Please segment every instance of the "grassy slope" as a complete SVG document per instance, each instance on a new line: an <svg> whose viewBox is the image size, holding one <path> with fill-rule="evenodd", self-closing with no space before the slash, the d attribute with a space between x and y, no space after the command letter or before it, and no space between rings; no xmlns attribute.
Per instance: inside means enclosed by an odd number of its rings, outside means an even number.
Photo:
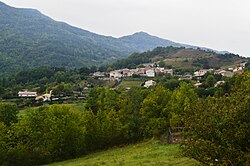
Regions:
<svg viewBox="0 0 250 166"><path fill-rule="evenodd" d="M128 88L136 87L140 87L143 82L144 81L134 80L135 81L131 80L126 80L124 81L117 87L120 88L124 89L130 87Z"/></svg>
<svg viewBox="0 0 250 166"><path fill-rule="evenodd" d="M198 60L198 59L202 59L206 61L212 68L216 68L230 66L235 66L235 65L240 63L245 60L244 58L235 56L233 57L228 56L227 58L221 58L224 56L212 53L199 50L189 49L184 49L177 52L166 57L157 57L152 58L152 61L163 60L167 65L171 65L179 69L188 69L192 68L196 69L198 67L194 65L194 62Z"/></svg>
<svg viewBox="0 0 250 166"><path fill-rule="evenodd" d="M189 159L185 157L182 157L179 151L179 144L171 145L161 144L159 141L151 140L146 142L145 142L120 148L115 147L106 151L99 152L77 159L51 164L51 166L82 166L87 165L85 166L98 165L125 165L129 166L138 165L154 165L161 166L159 165L178 166L188 166L199 165L196 161Z"/></svg>

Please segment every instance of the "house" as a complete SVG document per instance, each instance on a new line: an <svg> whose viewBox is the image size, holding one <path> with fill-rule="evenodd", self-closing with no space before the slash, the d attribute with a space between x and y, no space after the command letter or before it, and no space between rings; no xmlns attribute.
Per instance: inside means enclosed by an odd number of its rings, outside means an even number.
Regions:
<svg viewBox="0 0 250 166"><path fill-rule="evenodd" d="M93 72L93 77L105 77L105 73L103 72L98 71L94 73Z"/></svg>
<svg viewBox="0 0 250 166"><path fill-rule="evenodd" d="M224 70L218 73L225 77L231 77L235 74L234 73L230 71L226 71Z"/></svg>
<svg viewBox="0 0 250 166"><path fill-rule="evenodd" d="M132 77L132 76L134 72L132 70L125 68L126 69L121 69L120 72L121 73L123 77Z"/></svg>
<svg viewBox="0 0 250 166"><path fill-rule="evenodd" d="M149 77L155 77L155 71L152 69L148 69L150 70L146 70L146 76Z"/></svg>
<svg viewBox="0 0 250 166"><path fill-rule="evenodd" d="M37 92L21 91L19 91L18 94L19 97L36 97L37 96Z"/></svg>
<svg viewBox="0 0 250 166"><path fill-rule="evenodd" d="M194 76L198 78L196 79L200 79L205 76L206 73L209 72L213 71L213 69L201 69L201 70L194 72Z"/></svg>
<svg viewBox="0 0 250 166"><path fill-rule="evenodd" d="M158 67L155 68L155 73L159 74L160 73L164 73L164 68Z"/></svg>
<svg viewBox="0 0 250 166"><path fill-rule="evenodd" d="M51 89L49 94L47 93L40 96L37 96L35 100L39 101L37 100L43 100L44 102L47 101L51 101L52 99L52 91Z"/></svg>
<svg viewBox="0 0 250 166"><path fill-rule="evenodd" d="M217 69L219 70L215 70L214 74L220 74L224 72L226 72L226 70L222 69ZM232 70L233 70L233 69L232 68Z"/></svg>
<svg viewBox="0 0 250 166"><path fill-rule="evenodd" d="M240 67L236 67L233 71L233 73L237 74L235 73L239 74L242 74L243 72L243 67L241 65Z"/></svg>
<svg viewBox="0 0 250 166"><path fill-rule="evenodd" d="M144 85L144 87L149 88L151 86L155 86L156 84L156 82L152 80L148 80L150 81L146 81Z"/></svg>
<svg viewBox="0 0 250 166"><path fill-rule="evenodd" d="M108 74L110 75L110 79L119 79L123 77L122 73L120 72L122 71L116 70L114 71L112 71Z"/></svg>
<svg viewBox="0 0 250 166"><path fill-rule="evenodd" d="M245 68L245 67L247 63L248 62L242 62L244 63L240 63L239 66L243 68Z"/></svg>
<svg viewBox="0 0 250 166"><path fill-rule="evenodd" d="M192 75L188 74L184 75L180 75L178 80L192 80Z"/></svg>
<svg viewBox="0 0 250 166"><path fill-rule="evenodd" d="M171 75L172 77L173 73L173 69L164 69L163 72L165 74Z"/></svg>
<svg viewBox="0 0 250 166"><path fill-rule="evenodd" d="M136 71L137 69L136 73L133 74L135 74L143 76L146 74L146 69L144 68L137 68Z"/></svg>

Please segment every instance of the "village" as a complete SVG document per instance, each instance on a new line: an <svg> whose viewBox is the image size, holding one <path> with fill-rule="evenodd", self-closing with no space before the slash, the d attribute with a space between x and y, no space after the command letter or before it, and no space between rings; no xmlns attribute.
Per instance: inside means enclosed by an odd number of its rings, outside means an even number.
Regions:
<svg viewBox="0 0 250 166"><path fill-rule="evenodd" d="M202 69L198 70L193 73L188 73L184 75L180 75L177 73L175 73L174 69L167 69L163 67L159 67L159 65L152 63L143 64L140 66L145 66L141 68L131 69L126 68L110 71L109 73L103 72L98 71L92 74L92 76L103 80L121 80L122 78L135 77L145 77L149 80L145 82L144 87L148 88L148 87L156 85L156 82L152 80L154 78L158 76L165 75L175 76L176 77L180 80L191 80L193 79L198 81L193 86L197 87L201 85L200 81L205 75L208 72L221 75L224 77L231 77L236 74L240 74L243 73L243 70L246 64L246 61L245 63L241 63L237 65L233 68L232 67L225 69ZM219 84L223 83L225 81L219 81L214 85L216 86Z"/></svg>
<svg viewBox="0 0 250 166"><path fill-rule="evenodd" d="M181 81L182 80L193 80L193 86L197 88L202 86L201 80L207 73L211 73L220 75L225 78L227 77L231 77L236 74L242 74L246 63L241 63L235 66L236 67L232 67L225 69L202 69L198 70L193 73L187 73L183 75L176 73L174 69L172 69L161 67L157 64L153 63L148 63L146 64L142 64L143 67L140 67L133 69L124 68L124 69L113 70L109 72L103 72L97 71L89 75L96 79L106 81L112 81L116 82L115 87L121 83L124 79L133 78L144 78L143 87L148 88L157 84L154 78L160 77L166 75L176 78ZM41 94L37 94L37 92L27 91L29 90L18 91L18 98L33 98L37 102L41 102L46 103L44 102L61 101L70 99L73 97L82 98L80 99L85 99L86 95L81 92L73 92L74 96L64 96L62 97L54 96L52 90L49 91L49 93ZM214 85L214 88L221 84L225 82L224 80L218 80ZM89 86L83 88L86 90L89 90ZM130 89L132 87L126 87L126 89Z"/></svg>

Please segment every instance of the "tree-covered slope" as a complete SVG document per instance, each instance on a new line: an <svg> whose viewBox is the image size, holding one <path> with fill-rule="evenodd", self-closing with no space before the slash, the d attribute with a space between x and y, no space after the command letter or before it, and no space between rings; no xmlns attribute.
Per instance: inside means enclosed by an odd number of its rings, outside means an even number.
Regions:
<svg viewBox="0 0 250 166"><path fill-rule="evenodd" d="M33 9L24 9L11 7L1 2L0 3L0 76L5 75L12 74L18 71L41 66L47 66L73 68L79 68L83 66L87 66L98 65L116 60L125 57L134 52L141 52L153 49L158 46L192 47L196 48L198 47L180 44L156 37L143 32L136 33L132 35L119 38L99 35L79 28L74 27L62 22L58 22L42 14L38 11Z"/></svg>
<svg viewBox="0 0 250 166"><path fill-rule="evenodd" d="M102 63L111 59L116 59L120 57L125 56L134 51L123 45L123 43L112 37L101 36L78 28L73 27L65 23L55 21L46 16L42 15L39 11L31 9L19 9L10 7L0 2L0 71L16 71L19 69L29 68L39 66L57 66L76 67L80 67L83 65L91 65L99 63Z"/></svg>

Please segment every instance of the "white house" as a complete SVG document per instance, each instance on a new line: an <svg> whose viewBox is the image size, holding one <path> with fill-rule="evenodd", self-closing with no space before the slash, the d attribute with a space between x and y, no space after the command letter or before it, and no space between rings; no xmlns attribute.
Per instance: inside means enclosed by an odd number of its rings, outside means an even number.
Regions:
<svg viewBox="0 0 250 166"><path fill-rule="evenodd" d="M144 87L149 88L151 86L155 86L156 84L156 82L152 80L148 80L150 81L146 81L144 85Z"/></svg>
<svg viewBox="0 0 250 166"><path fill-rule="evenodd" d="M37 92L21 91L19 91L18 94L19 97L36 97L37 96Z"/></svg>
<svg viewBox="0 0 250 166"><path fill-rule="evenodd" d="M94 73L93 72L93 77L105 77L105 73L103 72L98 71Z"/></svg>
<svg viewBox="0 0 250 166"><path fill-rule="evenodd" d="M123 76L121 72L117 70L113 71L112 71L108 74L110 75L110 79L118 79L123 77L121 76Z"/></svg>
<svg viewBox="0 0 250 166"><path fill-rule="evenodd" d="M155 77L155 71L152 69L148 69L150 70L146 70L146 76L149 77Z"/></svg>

